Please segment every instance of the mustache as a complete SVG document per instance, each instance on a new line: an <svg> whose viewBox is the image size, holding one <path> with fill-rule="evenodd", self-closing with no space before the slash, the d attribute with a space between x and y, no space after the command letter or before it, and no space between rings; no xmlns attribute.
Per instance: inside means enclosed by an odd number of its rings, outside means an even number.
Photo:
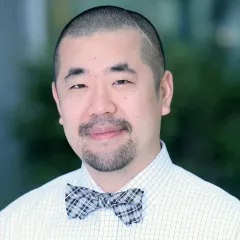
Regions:
<svg viewBox="0 0 240 240"><path fill-rule="evenodd" d="M105 125L111 125L116 127L120 127L123 130L125 130L130 133L132 132L132 126L129 122L122 118L119 118L117 119L113 117L109 117L98 117L91 119L88 123L84 123L79 126L79 136L84 137L89 135L89 133L94 126L96 125L100 126Z"/></svg>

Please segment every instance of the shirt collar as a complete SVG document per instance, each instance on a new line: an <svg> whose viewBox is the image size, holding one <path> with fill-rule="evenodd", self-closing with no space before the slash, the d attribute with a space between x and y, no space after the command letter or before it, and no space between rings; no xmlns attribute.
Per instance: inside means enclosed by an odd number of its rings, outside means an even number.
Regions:
<svg viewBox="0 0 240 240"><path fill-rule="evenodd" d="M170 175L170 171L172 168L172 162L169 156L165 143L161 140L161 149L159 153L153 161L143 170L137 175L119 191L125 191L131 188L140 188L146 192L150 190L154 190L157 186L158 190L158 191L165 185L169 178L171 174Z"/></svg>
<svg viewBox="0 0 240 240"><path fill-rule="evenodd" d="M153 161L143 170L138 174L129 182L118 191L125 191L132 188L141 188L144 192L144 198L145 198L144 202L148 205L153 204L157 196L161 190L165 186L172 175L173 171L173 164L169 156L165 143L161 139L161 149L159 153ZM92 178L83 163L82 167L81 186L86 187L99 192L105 192L96 183Z"/></svg>
<svg viewBox="0 0 240 240"><path fill-rule="evenodd" d="M144 192L143 201L143 218L147 213L147 211L151 209L158 201L158 196L164 192L162 191L169 181L173 173L173 164L169 156L165 143L161 139L161 149L159 153L153 161L142 171L137 175L119 191L125 191L131 188L141 188Z"/></svg>

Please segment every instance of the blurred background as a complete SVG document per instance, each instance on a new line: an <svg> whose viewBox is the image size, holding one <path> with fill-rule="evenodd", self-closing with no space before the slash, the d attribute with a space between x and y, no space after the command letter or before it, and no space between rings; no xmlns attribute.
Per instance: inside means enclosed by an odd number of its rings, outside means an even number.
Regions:
<svg viewBox="0 0 240 240"><path fill-rule="evenodd" d="M52 57L56 41L61 30L68 21L80 12L92 7L102 5L115 5L139 12L146 16L156 27L163 41L167 63L167 68L173 72L175 88L171 114L163 119L161 137L166 143L172 159L174 163L192 172L202 178L222 188L240 199L240 109L240 69L239 65L240 57L240 0L130 0L105 1L101 0L0 0L0 76L0 147L0 210L19 196L51 180L56 177L80 167L81 163L72 151L65 138L62 128L58 123L58 113L51 95L52 67Z"/></svg>

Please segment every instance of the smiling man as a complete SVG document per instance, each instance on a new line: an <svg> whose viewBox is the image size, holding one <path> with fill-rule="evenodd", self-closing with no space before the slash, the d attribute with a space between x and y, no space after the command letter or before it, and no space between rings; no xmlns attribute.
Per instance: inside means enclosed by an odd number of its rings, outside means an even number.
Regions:
<svg viewBox="0 0 240 240"><path fill-rule="evenodd" d="M106 6L91 9L78 15L65 26L58 40L54 57L55 78L52 84L52 91L60 116L59 121L72 148L83 162L82 168L60 177L21 197L2 211L0 217L0 239L145 239L238 239L240 227L240 205L238 200L219 188L201 179L172 163L164 142L159 138L161 117L169 113L173 92L173 80L171 72L166 70L164 55L160 39L155 29L149 21L140 14L115 7Z"/></svg>

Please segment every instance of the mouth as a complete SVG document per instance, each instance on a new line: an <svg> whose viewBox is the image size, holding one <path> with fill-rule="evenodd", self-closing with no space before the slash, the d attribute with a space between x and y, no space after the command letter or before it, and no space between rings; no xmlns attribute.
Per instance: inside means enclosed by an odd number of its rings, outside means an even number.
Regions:
<svg viewBox="0 0 240 240"><path fill-rule="evenodd" d="M99 141L108 140L116 137L122 134L125 130L121 128L113 127L94 127L89 133L89 137L97 141Z"/></svg>

